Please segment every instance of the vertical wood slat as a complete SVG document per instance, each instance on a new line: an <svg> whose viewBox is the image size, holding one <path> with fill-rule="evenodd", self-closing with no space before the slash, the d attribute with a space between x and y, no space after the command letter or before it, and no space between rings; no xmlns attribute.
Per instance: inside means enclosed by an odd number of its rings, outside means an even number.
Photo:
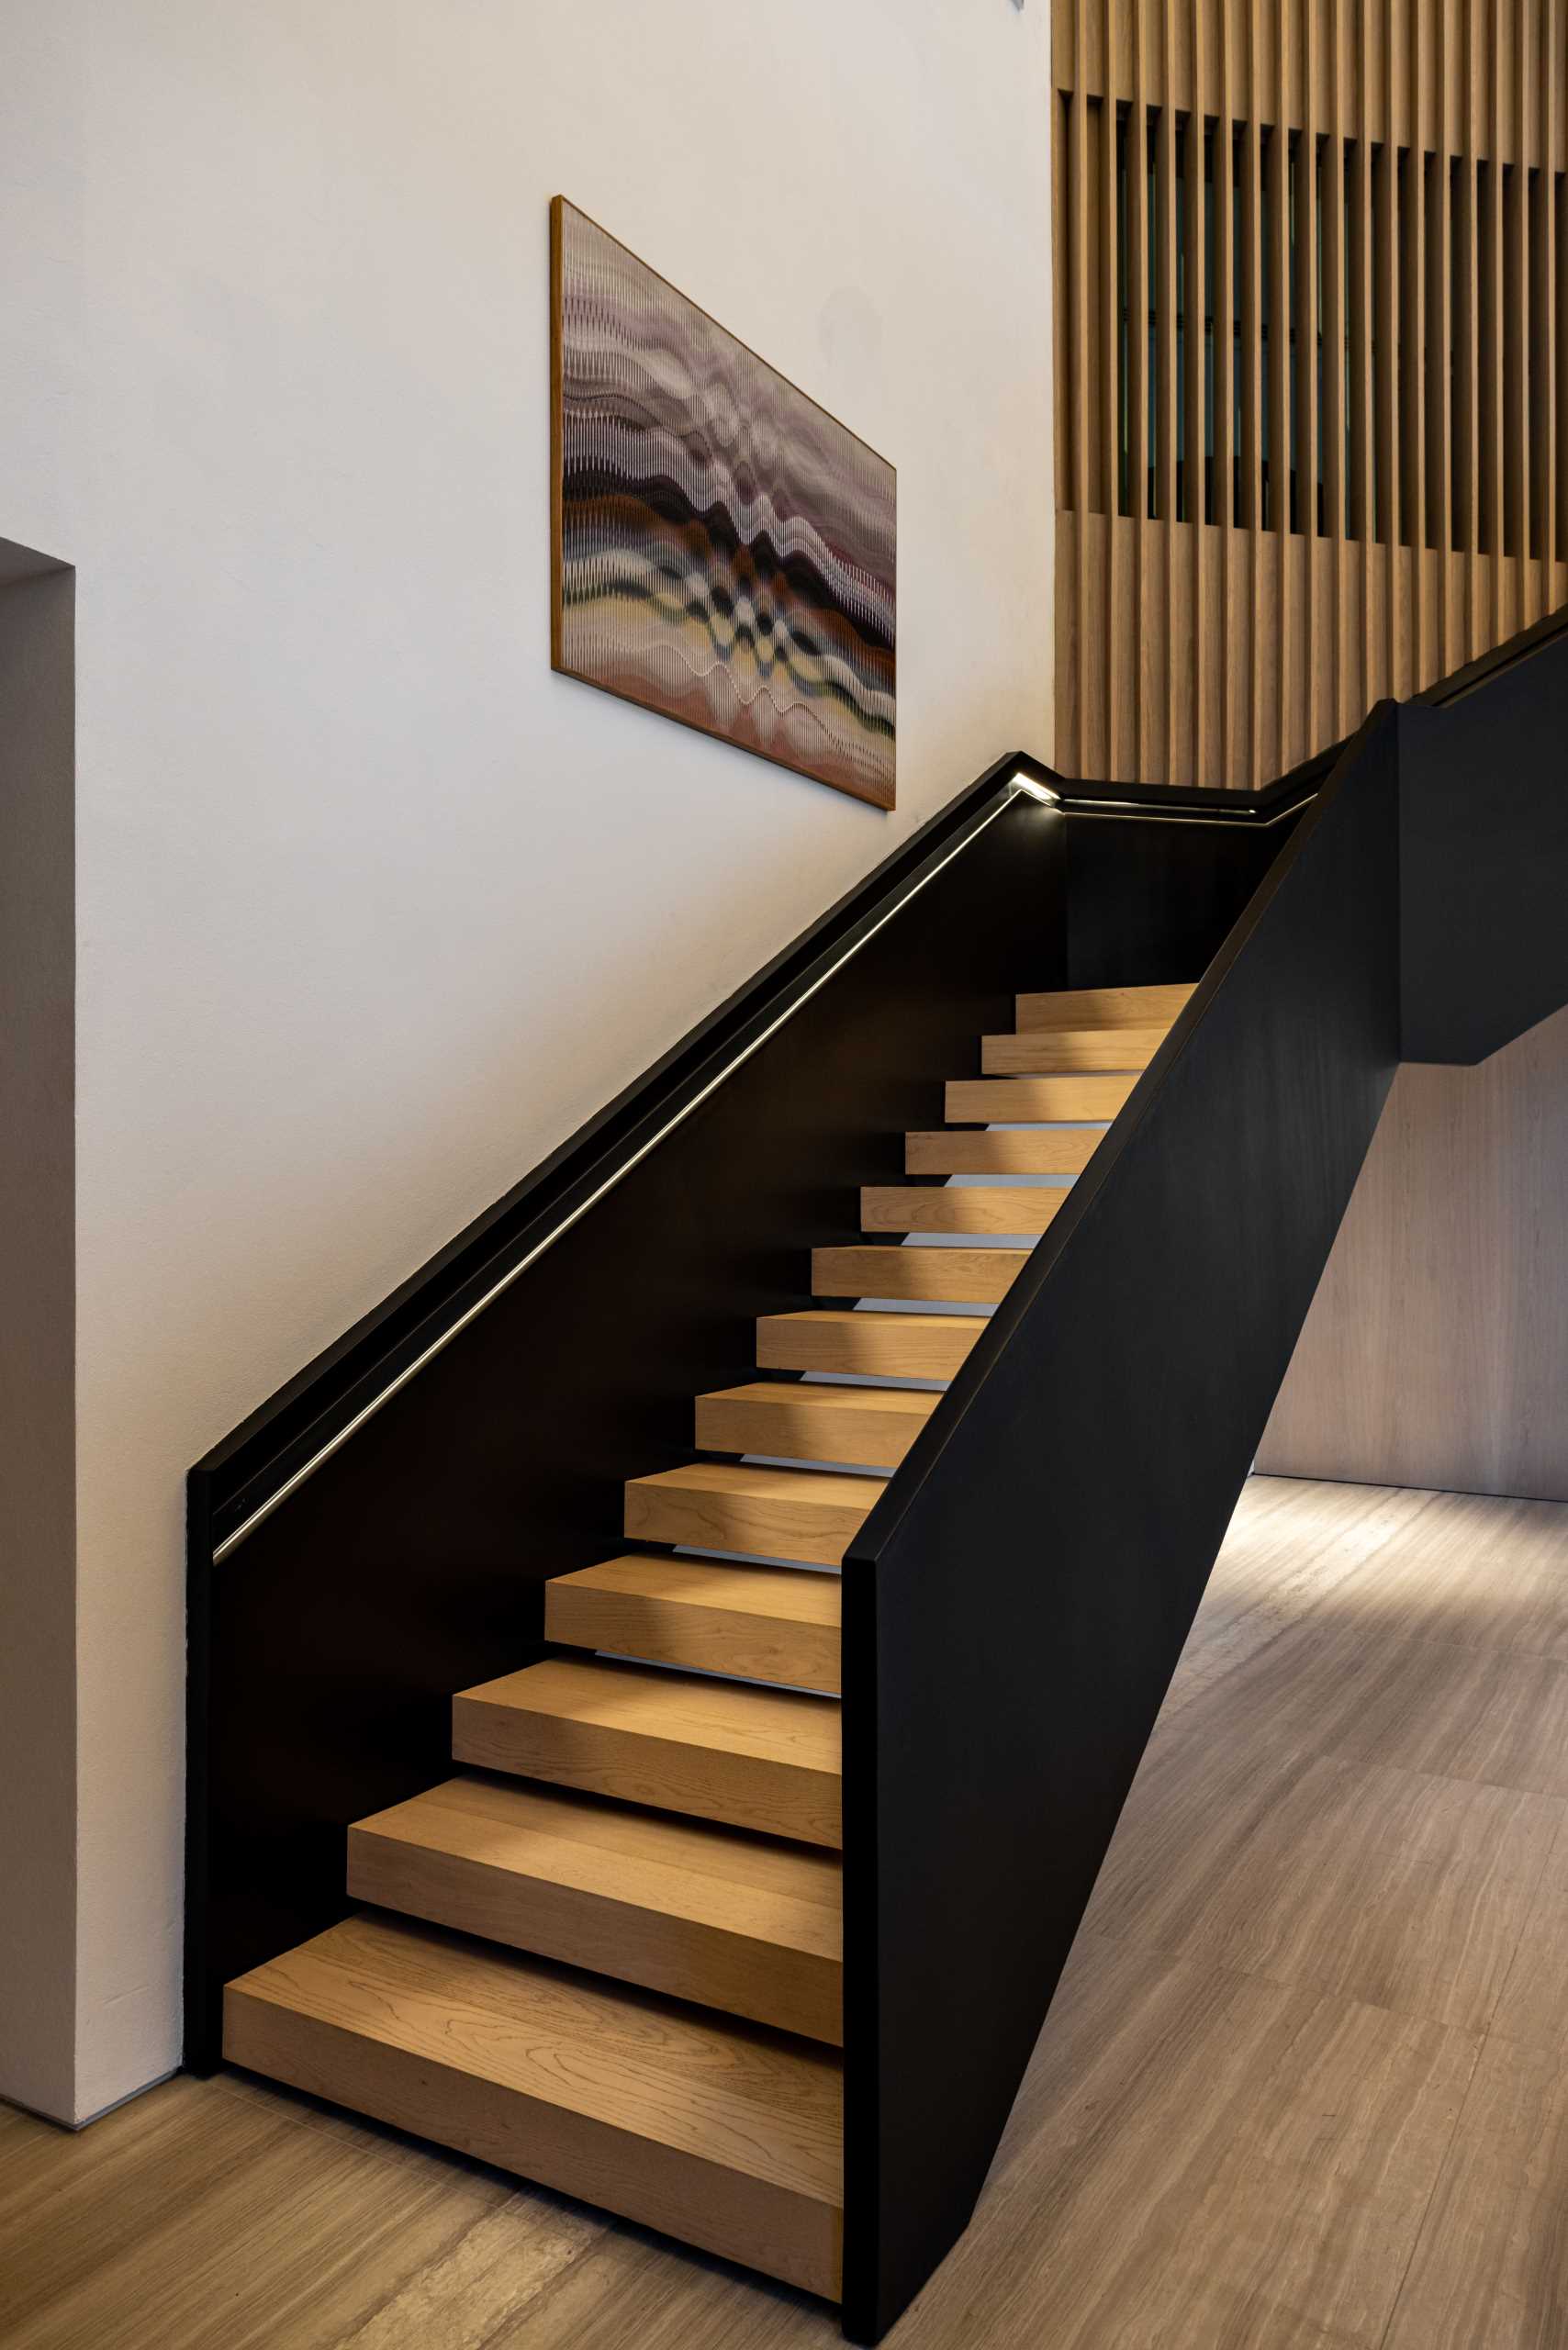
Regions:
<svg viewBox="0 0 1568 2350"><path fill-rule="evenodd" d="M1241 424L1242 509L1237 519L1249 529L1245 569L1250 645L1246 740L1238 747L1238 779L1255 789L1266 776L1268 754L1262 735L1261 649L1255 633L1262 599L1262 447L1263 427L1261 350L1261 192L1260 180L1262 67L1260 12L1250 13L1248 45L1248 118L1241 141L1242 199L1238 225L1241 263Z"/></svg>
<svg viewBox="0 0 1568 2350"><path fill-rule="evenodd" d="M1372 650L1372 544L1375 526L1374 463L1374 389L1372 355L1373 298L1371 109L1371 6L1363 0L1358 11L1357 71L1354 75L1358 109L1351 196L1351 243L1350 392L1352 430L1353 520L1360 549L1358 699L1363 711L1377 698L1377 686Z"/></svg>
<svg viewBox="0 0 1568 2350"><path fill-rule="evenodd" d="M1116 579L1119 501L1119 253L1117 185L1117 108L1108 85L1101 104L1100 213L1103 282L1101 291L1101 391L1104 526L1103 561L1104 594L1101 641L1104 649L1100 699L1103 715L1104 774L1114 779L1126 771L1119 765L1118 714L1118 657L1125 660L1126 649L1118 643ZM1103 56L1113 55L1115 0L1102 0Z"/></svg>
<svg viewBox="0 0 1568 2350"><path fill-rule="evenodd" d="M1087 737L1091 689L1090 636L1087 619L1089 599L1090 385L1088 367L1092 331L1088 230L1091 193L1088 151L1088 98L1085 87L1087 0L1073 0L1074 85L1070 103L1074 323L1070 397L1074 408L1074 586L1071 619L1075 691L1076 766L1082 774L1093 773Z"/></svg>
<svg viewBox="0 0 1568 2350"><path fill-rule="evenodd" d="M1454 434L1456 446L1454 477L1455 528L1462 553L1463 588L1462 610L1462 632L1458 650L1462 661L1476 655L1484 640L1478 555L1480 542L1480 311L1478 269L1480 233L1478 166L1475 152L1475 55L1477 18L1485 0L1464 0L1463 34L1458 94L1461 108L1460 134L1463 149L1456 174L1458 200L1453 229L1461 248L1455 280L1454 348L1456 367Z"/></svg>
<svg viewBox="0 0 1568 2350"><path fill-rule="evenodd" d="M1155 308L1157 317L1156 494L1159 535L1156 552L1161 565L1165 649L1161 740L1164 772L1176 771L1182 739L1178 701L1178 677L1189 665L1182 636L1178 631L1175 551L1178 379L1177 325L1177 206L1178 116L1174 96L1176 0L1161 0L1161 103L1158 115L1156 162L1158 231Z"/></svg>
<svg viewBox="0 0 1568 2350"><path fill-rule="evenodd" d="M1518 72L1526 0L1515 0L1515 6L1499 11L1510 23L1511 46L1498 56L1500 102L1505 118L1503 142L1513 160L1505 166L1502 186L1503 269L1499 292L1503 396L1500 421L1505 509L1504 538L1506 549L1505 598L1507 627L1521 624L1524 566L1520 526L1528 535L1526 424L1520 407L1525 386L1525 338L1521 308L1525 278L1525 171L1518 153L1520 114Z"/></svg>
<svg viewBox="0 0 1568 2350"><path fill-rule="evenodd" d="M1529 73L1532 44L1534 0L1517 0L1513 33L1514 49L1512 93L1514 151L1510 275L1514 299L1508 304L1510 345L1513 358L1507 429L1516 444L1509 487L1513 498L1515 546L1513 625L1528 625L1538 616L1534 607L1535 571L1531 561L1532 462L1530 422L1530 291L1532 283L1529 118Z"/></svg>
<svg viewBox="0 0 1568 2350"><path fill-rule="evenodd" d="M1072 276L1070 173L1071 101L1055 95L1060 73L1053 77L1051 166L1053 185L1052 252L1052 313L1055 397L1054 469L1058 513L1075 508L1074 400L1072 397ZM1063 587L1058 576L1054 658L1056 755L1059 763L1073 756L1076 692L1071 668L1076 660L1076 632L1067 634L1062 609ZM1059 571L1066 535L1058 519L1055 556ZM1058 13L1053 32L1059 39L1064 12Z"/></svg>
<svg viewBox="0 0 1568 2350"><path fill-rule="evenodd" d="M1568 562L1568 171L1564 170L1565 119L1568 116L1568 28L1557 28L1551 95L1554 124L1554 177L1552 206L1556 263L1553 274L1552 318L1556 390L1554 427L1557 469L1553 500L1555 514L1555 562ZM1562 582L1553 571L1553 602L1562 591Z"/></svg>
<svg viewBox="0 0 1568 2350"><path fill-rule="evenodd" d="M1383 63L1382 143L1375 168L1377 249L1374 274L1374 314L1378 535L1384 548L1383 643L1382 660L1382 692L1396 696L1405 690L1400 675L1399 648L1402 613L1401 509L1398 456L1397 350L1399 329L1400 260L1394 43L1398 0L1385 0L1383 11Z"/></svg>
<svg viewBox="0 0 1568 2350"><path fill-rule="evenodd" d="M1293 12L1300 20L1300 136L1295 173L1294 279L1292 297L1295 313L1295 431L1299 524L1304 579L1298 637L1300 675L1292 711L1286 767L1304 760L1316 730L1317 704L1317 394L1316 24L1321 0L1305 0L1282 13L1282 28Z"/></svg>
<svg viewBox="0 0 1568 2350"><path fill-rule="evenodd" d="M1191 776L1195 784L1211 782L1210 707L1207 688L1204 548L1205 537L1204 309L1206 299L1204 271L1206 204L1204 173L1206 114L1209 98L1207 15L1206 0L1191 0L1192 95L1186 146L1188 203L1186 207L1187 250L1185 260L1188 311L1186 335L1186 440L1184 464L1192 560L1190 609L1193 635Z"/></svg>
<svg viewBox="0 0 1568 2350"><path fill-rule="evenodd" d="M1554 191L1556 36L1559 9L1554 0L1541 0L1532 59L1537 76L1537 151L1539 159L1532 236L1531 338L1530 359L1532 402L1530 428L1536 458L1533 522L1536 544L1532 618L1552 607L1553 530L1557 455L1555 355L1551 319L1551 302L1557 265Z"/></svg>
<svg viewBox="0 0 1568 2350"><path fill-rule="evenodd" d="M1493 0L1493 43L1490 47L1490 162L1481 266L1481 327L1485 341L1481 428L1484 498L1490 521L1490 556L1493 560L1493 595L1490 599L1490 643L1500 643L1506 633L1506 473L1502 449L1506 388L1501 375L1505 358L1505 317L1502 313L1502 282L1505 278L1505 236L1502 231L1502 148L1506 133L1502 98L1502 31L1510 0Z"/></svg>
<svg viewBox="0 0 1568 2350"><path fill-rule="evenodd" d="M1213 177L1215 213L1214 320L1213 520L1219 535L1219 624L1223 641L1228 641L1235 592L1231 535L1234 515L1234 223L1232 158L1235 119L1235 85L1229 7L1220 0L1217 41L1218 101ZM1237 751L1233 694L1234 663L1221 663L1218 711L1218 756L1221 780L1227 789L1237 785Z"/></svg>
<svg viewBox="0 0 1568 2350"><path fill-rule="evenodd" d="M1436 97L1433 129L1434 160L1431 216L1428 222L1426 331L1428 499L1428 534L1436 543L1433 676L1441 676L1457 664L1451 615L1452 477L1452 421L1450 396L1452 231L1449 160L1451 146L1450 95L1453 74L1453 24L1457 10L1446 6L1438 10L1434 28Z"/></svg>
<svg viewBox="0 0 1568 2350"><path fill-rule="evenodd" d="M1328 40L1328 124L1323 170L1323 399L1321 419L1326 530L1328 543L1326 622L1327 724L1331 740L1348 732L1348 703L1345 691L1344 578L1346 532L1346 411L1345 214L1344 200L1345 149L1342 78L1342 0L1327 0Z"/></svg>
<svg viewBox="0 0 1568 2350"><path fill-rule="evenodd" d="M1126 128L1126 461L1128 508L1132 519L1131 549L1134 638L1126 654L1136 673L1130 710L1130 776L1143 773L1148 746L1146 719L1148 684L1148 362L1149 298L1148 196L1148 113L1145 94L1145 0L1124 0L1129 18L1132 95Z"/></svg>
<svg viewBox="0 0 1568 2350"><path fill-rule="evenodd" d="M1270 493L1269 518L1277 565L1275 604L1277 678L1271 748L1277 775L1291 766L1288 716L1294 654L1290 558L1292 451L1290 431L1290 388L1292 367L1289 211L1290 195L1290 148L1288 76L1289 46L1287 16L1282 8L1275 15L1276 84L1265 187L1269 289L1268 410Z"/></svg>
<svg viewBox="0 0 1568 2350"><path fill-rule="evenodd" d="M1541 610L1551 610L1555 600L1555 565L1558 558L1557 518L1560 508L1558 468L1563 457L1558 426L1559 378L1562 362L1558 346L1559 328L1554 309L1560 296L1558 274L1562 259L1557 242L1557 173L1559 78L1562 62L1562 11L1549 0L1542 12L1544 23L1541 120L1542 249L1540 260L1543 281L1540 311L1542 341L1540 400L1544 447L1544 474L1541 493Z"/></svg>
<svg viewBox="0 0 1568 2350"><path fill-rule="evenodd" d="M1407 608L1400 637L1407 651L1404 690L1417 691L1429 680L1427 666L1428 614L1425 589L1427 526L1426 420L1426 336L1427 244L1422 10L1418 5L1404 9L1406 31L1405 79L1408 93L1407 142L1404 161L1404 195L1400 235L1403 284L1398 362L1400 406L1402 516L1410 548L1407 569Z"/></svg>

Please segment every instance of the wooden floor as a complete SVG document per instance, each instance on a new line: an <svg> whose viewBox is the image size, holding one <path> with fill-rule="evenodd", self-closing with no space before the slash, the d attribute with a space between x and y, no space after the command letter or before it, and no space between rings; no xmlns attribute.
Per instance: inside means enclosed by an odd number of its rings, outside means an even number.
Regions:
<svg viewBox="0 0 1568 2350"><path fill-rule="evenodd" d="M890 2341L903 2350L1556 2350L1568 2343L1568 1506L1256 1480L1244 1498L973 2227ZM236 2076L170 2083L74 2137L0 2109L0 2341L7 2350L779 2350L839 2339L831 2311L574 2205Z"/></svg>

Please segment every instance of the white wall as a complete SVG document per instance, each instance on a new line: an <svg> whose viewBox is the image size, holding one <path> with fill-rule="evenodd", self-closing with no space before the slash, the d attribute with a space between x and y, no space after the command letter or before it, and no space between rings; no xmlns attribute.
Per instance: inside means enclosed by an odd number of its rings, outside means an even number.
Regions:
<svg viewBox="0 0 1568 2350"><path fill-rule="evenodd" d="M1052 627L1047 0L0 0L0 532L78 567L78 1465L81 1868L74 2113L89 2114L175 2063L182 1738L182 1478L188 1462L490 1201L994 755L1022 743L1048 755ZM900 806L890 819L547 673L546 202L562 190L894 460L900 475Z"/></svg>

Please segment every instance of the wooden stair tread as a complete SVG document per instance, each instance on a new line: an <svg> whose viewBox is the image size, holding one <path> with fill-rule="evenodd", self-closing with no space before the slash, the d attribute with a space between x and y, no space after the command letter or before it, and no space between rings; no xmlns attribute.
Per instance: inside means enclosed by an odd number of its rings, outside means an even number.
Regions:
<svg viewBox="0 0 1568 2350"><path fill-rule="evenodd" d="M985 1317L817 1309L760 1318L757 1325L758 1367L946 1380L952 1378L986 1326Z"/></svg>
<svg viewBox="0 0 1568 2350"><path fill-rule="evenodd" d="M1085 1168L1102 1140L1104 1129L1100 1125L1064 1125L974 1131L964 1127L906 1135L905 1168L910 1175L946 1175L960 1173L1079 1173Z"/></svg>
<svg viewBox="0 0 1568 2350"><path fill-rule="evenodd" d="M927 1421L937 1399L929 1394L898 1389L845 1388L801 1382L755 1382L697 1398L694 1439L700 1449L760 1453L857 1464L895 1465L902 1460Z"/></svg>
<svg viewBox="0 0 1568 2350"><path fill-rule="evenodd" d="M725 1681L646 1669L633 1663L549 1658L459 1694L455 1705L523 1710L577 1724L610 1729L710 1751L720 1751L838 1774L840 1709L834 1701L806 1694L761 1689Z"/></svg>
<svg viewBox="0 0 1568 2350"><path fill-rule="evenodd" d="M460 1776L355 1824L349 1831L350 1897L829 2042L841 2036L842 1874L835 1854L554 1788Z"/></svg>
<svg viewBox="0 0 1568 2350"><path fill-rule="evenodd" d="M621 1556L552 1580L545 1584L545 1632L547 1639L700 1670L833 1692L840 1687L841 1583L836 1575L812 1570L742 1565L665 1555Z"/></svg>
<svg viewBox="0 0 1568 2350"><path fill-rule="evenodd" d="M822 1471L711 1462L690 1464L628 1481L624 1490L623 1530L628 1537L835 1566L883 1490L882 1479Z"/></svg>
<svg viewBox="0 0 1568 2350"><path fill-rule="evenodd" d="M812 1287L816 1295L923 1299L988 1304L1001 1298L1027 1261L1028 1250L849 1245L812 1250Z"/></svg>
<svg viewBox="0 0 1568 2350"><path fill-rule="evenodd" d="M1016 999L1016 1026L1021 1030L1048 1027L1079 1028L1171 1024L1182 1011L1195 988L1195 982L1118 986L1019 994Z"/></svg>
<svg viewBox="0 0 1568 2350"><path fill-rule="evenodd" d="M981 1040L981 1068L985 1076L1075 1071L1096 1072L1140 1069L1152 1058L1168 1033L1166 1024L1147 1026L1106 1027L1079 1030L1048 1028L984 1035Z"/></svg>
<svg viewBox="0 0 1568 2350"><path fill-rule="evenodd" d="M1064 1074L950 1080L945 1088L945 1116L951 1123L1019 1122L1087 1119L1112 1120L1118 1113L1138 1080L1139 1071L1089 1074Z"/></svg>
<svg viewBox="0 0 1568 2350"><path fill-rule="evenodd" d="M861 1193L861 1225L867 1232L936 1232L1026 1234L1044 1232L1066 1203L1070 1185L1050 1187L965 1185L930 1187L912 1186L866 1187Z"/></svg>
<svg viewBox="0 0 1568 2350"><path fill-rule="evenodd" d="M657 1599L671 1606L722 1607L733 1612L836 1628L840 1623L842 1586L838 1576L815 1571L740 1564L660 1554L626 1554L551 1580L545 1586L547 1594L567 1590L595 1590Z"/></svg>
<svg viewBox="0 0 1568 2350"><path fill-rule="evenodd" d="M669 1672L631 1663L553 1657L457 1695L453 1703L453 1752L459 1762L522 1775L764 1832L835 1847L840 1841L840 1707L834 1697Z"/></svg>
<svg viewBox="0 0 1568 2350"><path fill-rule="evenodd" d="M839 2292L842 2230L841 2067L834 2054L803 2042L390 1917L353 1917L232 1983L225 1990L225 2056L238 2064L832 2298Z"/></svg>

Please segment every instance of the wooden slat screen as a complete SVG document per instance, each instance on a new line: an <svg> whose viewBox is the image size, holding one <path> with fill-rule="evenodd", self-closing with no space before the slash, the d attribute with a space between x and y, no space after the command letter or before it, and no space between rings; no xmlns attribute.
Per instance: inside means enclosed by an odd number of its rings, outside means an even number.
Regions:
<svg viewBox="0 0 1568 2350"><path fill-rule="evenodd" d="M1058 360L1058 765L1082 775L1255 789L1347 733L1383 693L1409 694L1568 599L1568 303L1561 261L1568 231L1568 0L1056 0Z"/></svg>

